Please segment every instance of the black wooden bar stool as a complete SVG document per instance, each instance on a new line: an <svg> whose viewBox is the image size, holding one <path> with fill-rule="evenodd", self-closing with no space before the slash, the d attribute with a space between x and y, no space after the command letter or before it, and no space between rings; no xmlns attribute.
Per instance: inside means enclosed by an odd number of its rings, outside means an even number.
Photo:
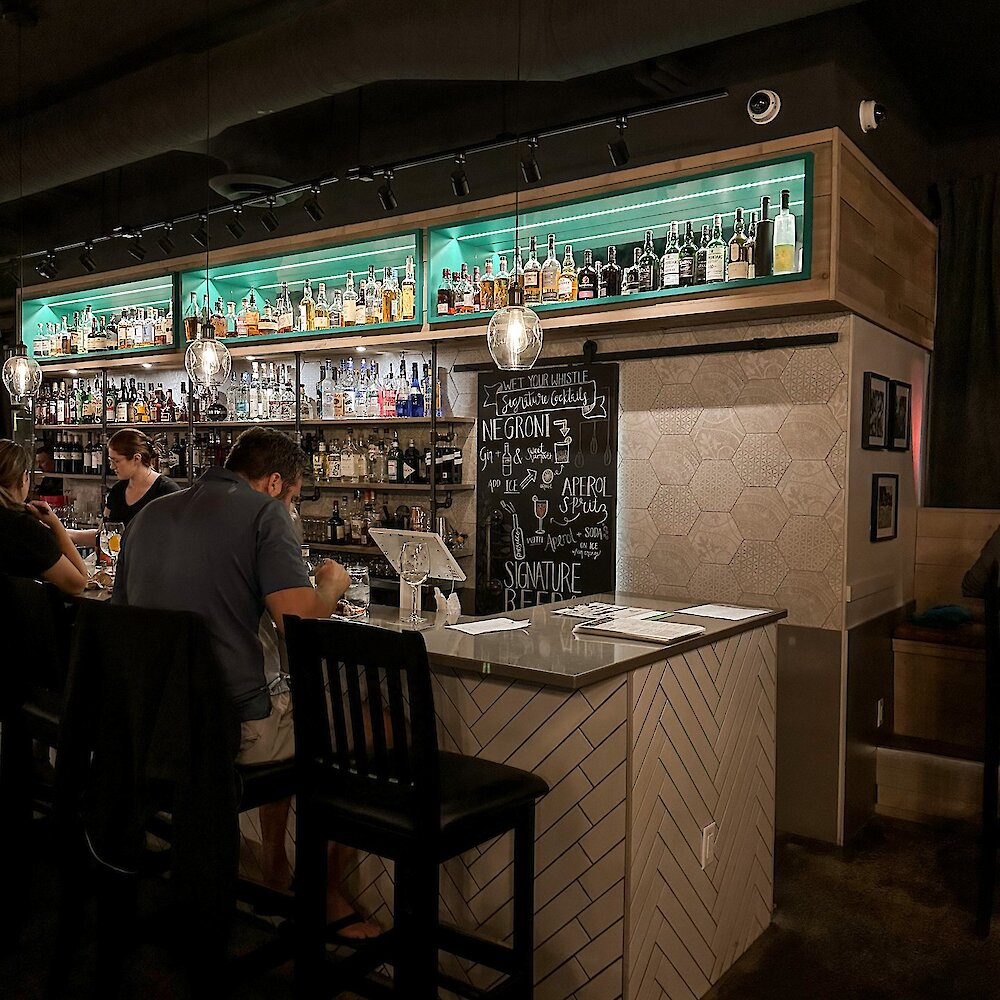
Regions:
<svg viewBox="0 0 1000 1000"><path fill-rule="evenodd" d="M461 996L531 997L533 984L534 814L536 800L549 789L537 775L486 760L439 751L431 678L424 639L417 631L399 632L355 623L284 618L294 697L297 782L296 955L296 995L315 997L321 981L333 995L348 989L369 997L386 995L386 987L367 976L383 962L393 965L393 994L411 1000L437 997L438 984ZM325 898L327 881L327 842L332 840L395 862L394 927L383 936L360 946L346 959L324 967ZM510 830L514 832L512 945L508 947L439 923L439 864ZM493 968L505 974L490 991L480 991L438 971L439 949Z"/></svg>
<svg viewBox="0 0 1000 1000"><path fill-rule="evenodd" d="M989 935L994 903L1000 818L998 818L998 779L1000 775L1000 592L998 592L1000 567L994 562L988 578L985 597L985 705L984 760L978 895L976 914L976 932L981 938Z"/></svg>

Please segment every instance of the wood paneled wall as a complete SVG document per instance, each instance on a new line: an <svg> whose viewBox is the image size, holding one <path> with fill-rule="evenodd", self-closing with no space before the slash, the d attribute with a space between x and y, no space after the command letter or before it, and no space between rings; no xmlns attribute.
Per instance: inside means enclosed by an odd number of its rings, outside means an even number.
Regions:
<svg viewBox="0 0 1000 1000"><path fill-rule="evenodd" d="M956 508L920 508L918 512L914 590L917 609L922 610L935 604L958 603L969 604L971 599L961 597L961 579L979 555L984 544L1000 524L1000 511ZM982 602L972 602L979 608Z"/></svg>

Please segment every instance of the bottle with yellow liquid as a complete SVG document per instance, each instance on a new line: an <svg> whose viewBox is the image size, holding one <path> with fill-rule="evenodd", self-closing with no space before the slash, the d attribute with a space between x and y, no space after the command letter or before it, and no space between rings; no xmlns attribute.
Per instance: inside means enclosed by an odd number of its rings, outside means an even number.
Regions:
<svg viewBox="0 0 1000 1000"><path fill-rule="evenodd" d="M774 222L773 249L773 274L787 274L795 272L795 218L789 209L790 190L782 189L780 193L780 211Z"/></svg>

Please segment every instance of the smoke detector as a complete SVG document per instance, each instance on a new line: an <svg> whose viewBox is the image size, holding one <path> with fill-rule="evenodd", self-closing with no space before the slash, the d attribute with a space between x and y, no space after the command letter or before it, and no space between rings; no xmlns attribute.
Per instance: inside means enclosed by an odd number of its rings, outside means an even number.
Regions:
<svg viewBox="0 0 1000 1000"><path fill-rule="evenodd" d="M232 202L240 202L258 196L262 199L259 207L268 208L267 197L274 196L274 206L287 205L301 198L303 193L279 195L274 193L290 186L292 182L285 179L264 175L229 173L210 178L209 185L213 191Z"/></svg>

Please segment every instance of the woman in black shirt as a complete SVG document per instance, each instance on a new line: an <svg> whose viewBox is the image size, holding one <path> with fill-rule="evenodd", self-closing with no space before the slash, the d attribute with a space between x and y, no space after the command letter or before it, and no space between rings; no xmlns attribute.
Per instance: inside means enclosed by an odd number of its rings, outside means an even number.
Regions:
<svg viewBox="0 0 1000 1000"><path fill-rule="evenodd" d="M0 572L12 576L45 579L67 594L81 594L87 581L86 568L71 538L48 504L40 501L25 503L30 487L30 460L27 450L13 441L0 438Z"/></svg>

